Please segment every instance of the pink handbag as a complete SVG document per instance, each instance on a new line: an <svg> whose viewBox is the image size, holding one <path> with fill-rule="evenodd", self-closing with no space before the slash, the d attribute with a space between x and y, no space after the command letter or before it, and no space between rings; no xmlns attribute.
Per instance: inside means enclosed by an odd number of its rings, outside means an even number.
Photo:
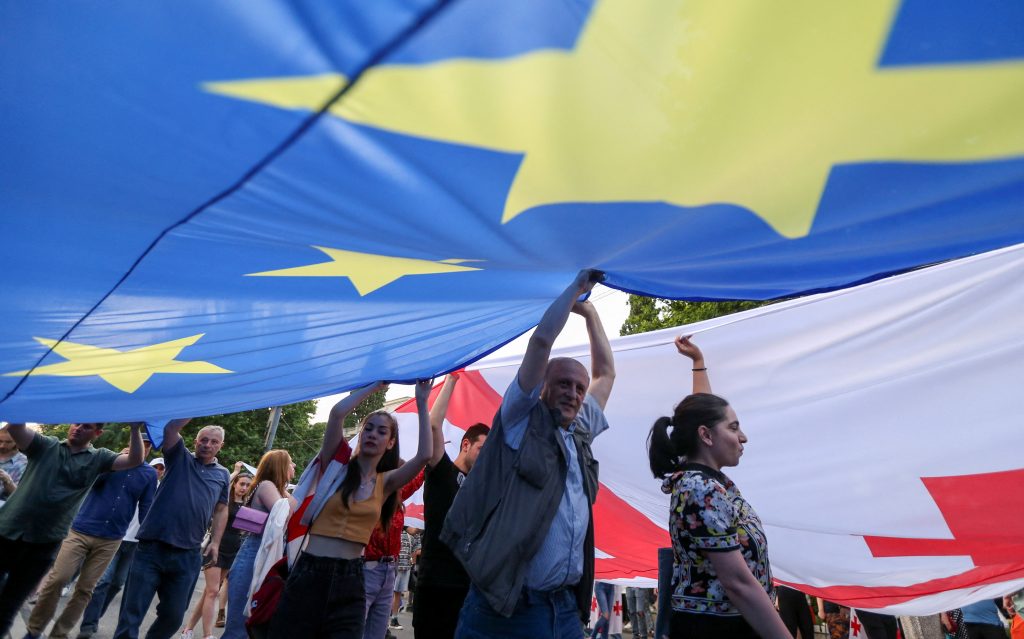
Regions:
<svg viewBox="0 0 1024 639"><path fill-rule="evenodd" d="M247 506L242 506L236 513L231 527L247 532L255 534L262 534L269 515L270 514Z"/></svg>

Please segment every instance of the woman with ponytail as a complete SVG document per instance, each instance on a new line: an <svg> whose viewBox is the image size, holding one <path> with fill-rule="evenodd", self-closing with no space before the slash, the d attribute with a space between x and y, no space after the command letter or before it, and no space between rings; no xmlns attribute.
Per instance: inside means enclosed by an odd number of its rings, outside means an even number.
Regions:
<svg viewBox="0 0 1024 639"><path fill-rule="evenodd" d="M702 352L686 336L675 339L677 351L692 361L693 391L676 406L672 417L660 417L652 427L648 439L649 464L655 477L663 480L663 491L671 495L669 520L673 551L671 639L734 638L789 639L789 634L773 604L774 591L762 524L755 512L721 468L738 465L747 439L732 408L725 399L712 394Z"/></svg>

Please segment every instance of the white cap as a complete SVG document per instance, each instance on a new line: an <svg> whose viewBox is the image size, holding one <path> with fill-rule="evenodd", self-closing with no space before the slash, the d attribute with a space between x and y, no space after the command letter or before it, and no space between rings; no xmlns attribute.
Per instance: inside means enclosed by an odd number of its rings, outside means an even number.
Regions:
<svg viewBox="0 0 1024 639"><path fill-rule="evenodd" d="M155 466L157 465L166 466L166 465L163 458L157 458L148 463L151 466Z"/></svg>

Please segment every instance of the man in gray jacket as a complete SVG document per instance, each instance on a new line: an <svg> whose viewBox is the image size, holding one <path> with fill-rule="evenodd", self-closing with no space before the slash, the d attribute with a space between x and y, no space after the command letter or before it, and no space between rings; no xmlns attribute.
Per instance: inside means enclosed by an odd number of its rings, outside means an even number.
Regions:
<svg viewBox="0 0 1024 639"><path fill-rule="evenodd" d="M466 569L472 583L460 616L456 639L472 639L496 636L582 638L582 619L589 615L594 567L592 506L598 488L598 465L591 453L591 440L609 427L603 413L615 376L611 348L594 306L577 300L602 278L599 272L585 270L548 308L533 335L516 378L508 388L490 434L471 473L464 482L445 521L442 538ZM583 365L570 358L549 359L553 343L572 311L584 317L591 345L592 381Z"/></svg>

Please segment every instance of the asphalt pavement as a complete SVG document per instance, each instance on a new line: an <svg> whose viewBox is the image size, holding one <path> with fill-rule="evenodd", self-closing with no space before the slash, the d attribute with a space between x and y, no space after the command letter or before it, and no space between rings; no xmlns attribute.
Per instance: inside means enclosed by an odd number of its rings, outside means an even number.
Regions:
<svg viewBox="0 0 1024 639"><path fill-rule="evenodd" d="M117 613L120 603L120 592L111 603L106 614L101 620L98 632L94 635L92 639L112 639L117 623ZM26 634L26 624L32 608L32 604L27 604L22 607L20 618L16 618L9 636L10 639L22 639ZM404 627L400 630L393 630L392 634L397 639L413 639L413 634L411 622L411 614L403 612L399 614L399 623ZM186 622L205 587L205 578L201 575L192 596L189 607L189 612L186 616ZM157 601L156 598L148 611L140 631L140 637L145 637L145 632L154 620ZM201 621L195 632L195 639L202 639L202 626ZM62 597L57 615L66 602L69 597ZM214 636L220 636L224 629L217 628Z"/></svg>

